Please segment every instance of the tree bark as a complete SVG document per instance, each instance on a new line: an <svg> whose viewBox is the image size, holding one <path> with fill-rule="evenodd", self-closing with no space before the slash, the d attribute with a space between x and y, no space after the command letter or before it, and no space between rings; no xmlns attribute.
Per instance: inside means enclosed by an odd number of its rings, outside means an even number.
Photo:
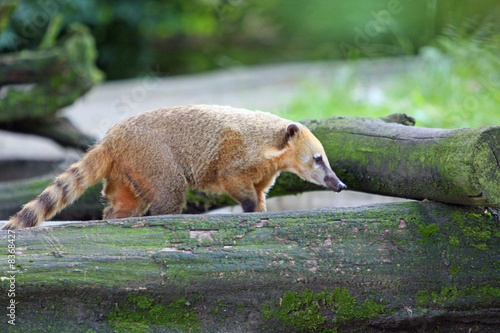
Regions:
<svg viewBox="0 0 500 333"><path fill-rule="evenodd" d="M87 28L78 24L74 24L69 29L69 33L60 46L53 46L49 37L45 38L43 47L34 51L26 50L11 54L0 56L0 87L5 85L6 90L5 94L0 100L0 129L23 132L28 132L48 137L66 146L85 148L94 140L77 131L74 127L67 133L65 133L67 125L61 126L62 120L56 120L56 131L47 129L46 125L54 122L54 115L63 107L71 104L102 80L103 74L96 68L94 63L97 55L94 41ZM54 35L57 28L49 29L48 34ZM15 84L23 84L21 88Z"/></svg>
<svg viewBox="0 0 500 333"><path fill-rule="evenodd" d="M209 216L191 215L161 216L43 227L0 233L0 242L5 245L0 257L2 276L16 279L13 287L7 278L1 283L0 299L4 313L11 299L15 299L16 328L23 331L72 332L98 331L137 332L174 330L209 332L311 331L324 332L329 330L373 332L431 330L437 332L499 331L500 327L500 227L497 211L429 202L411 202L344 209ZM0 324L3 332L9 328L4 317ZM174 316L177 310L179 316L162 322L159 317ZM7 296L14 286L16 296Z"/></svg>
<svg viewBox="0 0 500 333"><path fill-rule="evenodd" d="M415 120L404 115L399 114L380 119L349 117L336 117L319 120L309 120L303 121L323 143L331 165L341 180L352 190L419 200L426 199L455 204L500 207L500 127L488 127L447 130L404 126L398 123L413 125ZM21 206L35 197L52 181L53 177L46 177L41 179L0 185L0 219L6 219L17 211ZM208 194L190 190L187 197L186 213L197 213L237 203L228 196ZM99 187L94 187L84 203L77 202L54 218L59 219L84 219L82 211L95 218L99 216L103 206L99 198ZM269 193L270 197L323 189L322 188L302 180L290 173L282 173Z"/></svg>

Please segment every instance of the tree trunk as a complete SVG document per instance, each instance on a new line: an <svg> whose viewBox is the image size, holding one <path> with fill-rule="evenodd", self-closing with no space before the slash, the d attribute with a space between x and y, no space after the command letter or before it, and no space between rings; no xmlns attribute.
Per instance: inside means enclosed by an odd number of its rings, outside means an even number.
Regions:
<svg viewBox="0 0 500 333"><path fill-rule="evenodd" d="M495 211L429 202L411 202L345 209L210 216L190 215L165 216L70 224L0 233L0 241L13 256L4 250L0 255L1 269L4 277L1 286L0 296L4 317L0 324L3 332L10 328L5 315L12 312L7 307L13 299L16 328L20 331L73 332L147 332L151 331L196 332L303 332L331 330L373 332L429 330L439 332L500 331L500 224Z"/></svg>
<svg viewBox="0 0 500 333"><path fill-rule="evenodd" d="M495 207L500 206L500 140L500 127L471 128L451 130L411 127L386 121L396 121L407 124L415 123L412 119L400 114L381 119L349 117L335 117L326 119L303 121L323 143L333 169L350 189L366 192L420 200L426 199L456 204ZM6 219L17 211L24 204L40 193L54 179L50 177L21 183L0 185L0 219ZM190 190L188 196L186 212L197 213L236 203L226 195L212 195ZM94 217L100 216L103 207L98 195L99 187L95 187L85 202L79 202L63 211L56 219L83 219L82 211ZM277 196L321 189L322 188L302 180L290 173L283 173L277 180L268 197Z"/></svg>

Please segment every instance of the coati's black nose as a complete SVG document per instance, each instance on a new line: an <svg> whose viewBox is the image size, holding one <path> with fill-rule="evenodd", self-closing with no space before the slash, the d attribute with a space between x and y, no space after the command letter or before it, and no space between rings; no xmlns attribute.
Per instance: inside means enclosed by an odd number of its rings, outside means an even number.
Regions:
<svg viewBox="0 0 500 333"><path fill-rule="evenodd" d="M343 182L339 181L338 188L339 189L335 192L340 192L344 189L347 189L347 187Z"/></svg>
<svg viewBox="0 0 500 333"><path fill-rule="evenodd" d="M336 192L339 192L348 187L334 175L335 176L327 176L324 178L327 189L328 188Z"/></svg>

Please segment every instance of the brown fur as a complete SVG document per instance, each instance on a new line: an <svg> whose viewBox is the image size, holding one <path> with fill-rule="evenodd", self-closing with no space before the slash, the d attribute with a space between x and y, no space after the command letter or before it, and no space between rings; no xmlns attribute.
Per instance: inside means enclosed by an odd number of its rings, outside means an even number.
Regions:
<svg viewBox="0 0 500 333"><path fill-rule="evenodd" d="M188 186L215 192L226 192L241 203L245 211L266 211L265 196L280 171L291 171L308 180L340 192L345 186L338 179L329 166L322 145L306 127L267 113L217 106L198 105L162 109L146 112L125 120L110 129L103 140L88 151L80 161L74 164L41 194L10 219L3 229L33 227L50 218L81 195L86 188L104 179L103 195L109 200L104 212L104 219L140 216L149 210L152 215L181 213ZM320 154L325 158L321 164L315 162L313 156Z"/></svg>

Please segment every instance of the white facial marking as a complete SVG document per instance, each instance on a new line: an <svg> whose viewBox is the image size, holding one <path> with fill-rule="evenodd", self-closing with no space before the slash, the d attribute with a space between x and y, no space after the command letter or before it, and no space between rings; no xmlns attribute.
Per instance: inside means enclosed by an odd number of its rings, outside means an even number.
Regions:
<svg viewBox="0 0 500 333"><path fill-rule="evenodd" d="M301 156L301 160L303 164L304 162L304 164L309 162L310 158L309 155L305 154Z"/></svg>
<svg viewBox="0 0 500 333"><path fill-rule="evenodd" d="M313 155L314 158L318 158L322 156L322 154L321 153L317 153Z"/></svg>

